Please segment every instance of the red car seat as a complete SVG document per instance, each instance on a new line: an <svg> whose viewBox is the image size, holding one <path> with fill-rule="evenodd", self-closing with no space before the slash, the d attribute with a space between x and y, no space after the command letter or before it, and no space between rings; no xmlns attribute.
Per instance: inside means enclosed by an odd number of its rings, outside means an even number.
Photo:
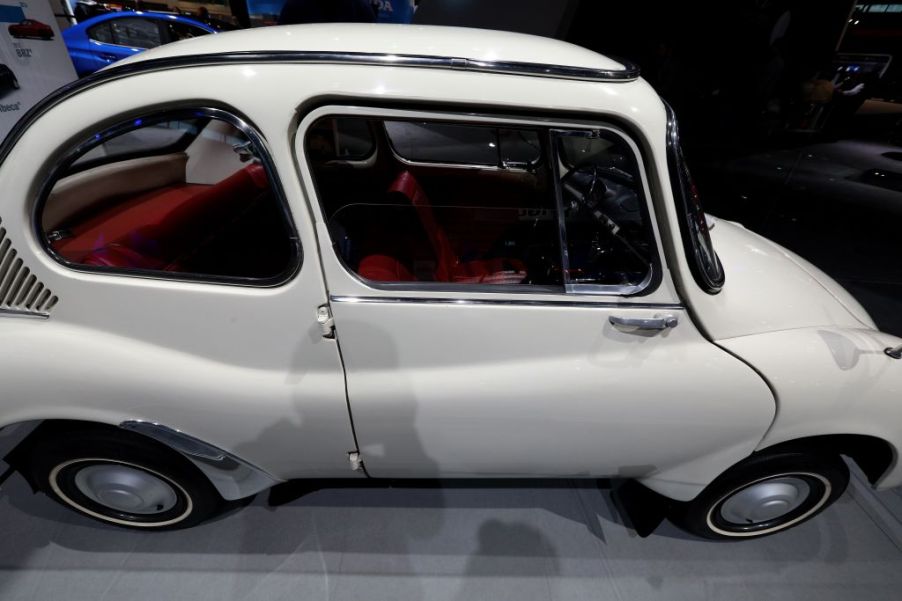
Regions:
<svg viewBox="0 0 902 601"><path fill-rule="evenodd" d="M425 192L412 174L405 170L394 180L387 192L404 196L415 209L436 256L435 281L461 283L521 283L526 276L526 266L520 261L515 259L493 258L460 262L445 232L437 221L431 204ZM362 259L361 264L361 275L380 281L415 281L412 275L398 260L382 255L375 255ZM363 269L365 265L368 269L375 269L374 265L379 265L379 273L387 277L393 274L406 279L382 279L365 275ZM392 261L397 264L389 267L388 261Z"/></svg>
<svg viewBox="0 0 902 601"><path fill-rule="evenodd" d="M269 188L264 166L252 163L216 184L209 186L184 184L151 191L129 199L80 224L71 228L73 235L54 244L55 251L70 261L87 265L152 269L178 270L178 259L196 248L212 233Z"/></svg>

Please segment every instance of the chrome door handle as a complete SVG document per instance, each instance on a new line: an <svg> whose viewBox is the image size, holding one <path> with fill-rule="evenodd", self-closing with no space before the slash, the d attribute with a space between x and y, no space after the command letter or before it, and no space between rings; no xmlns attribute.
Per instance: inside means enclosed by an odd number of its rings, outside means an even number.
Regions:
<svg viewBox="0 0 902 601"><path fill-rule="evenodd" d="M679 321L675 315L669 315L657 316L653 318L630 318L614 316L609 317L610 323L615 326L620 327L643 330L665 330L674 328L678 325Z"/></svg>

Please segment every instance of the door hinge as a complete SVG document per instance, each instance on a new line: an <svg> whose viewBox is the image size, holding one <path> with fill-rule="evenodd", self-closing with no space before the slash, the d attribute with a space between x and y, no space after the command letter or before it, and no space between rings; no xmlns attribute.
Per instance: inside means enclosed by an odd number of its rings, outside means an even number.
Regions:
<svg viewBox="0 0 902 601"><path fill-rule="evenodd" d="M323 338L333 339L335 336L335 332L334 321L331 310L328 304L318 306L316 318L320 326Z"/></svg>
<svg viewBox="0 0 902 601"><path fill-rule="evenodd" d="M350 452L348 455L352 471L359 472L364 472L364 466L363 459L359 452Z"/></svg>

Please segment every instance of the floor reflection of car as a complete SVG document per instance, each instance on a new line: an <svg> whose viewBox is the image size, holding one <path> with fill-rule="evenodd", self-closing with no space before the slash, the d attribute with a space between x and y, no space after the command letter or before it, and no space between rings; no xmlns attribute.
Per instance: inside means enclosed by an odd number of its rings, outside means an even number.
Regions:
<svg viewBox="0 0 902 601"><path fill-rule="evenodd" d="M11 24L8 28L10 35L17 38L37 38L45 40L51 40L55 37L53 30L49 25L33 19L25 19L18 23Z"/></svg>
<svg viewBox="0 0 902 601"><path fill-rule="evenodd" d="M11 90L18 89L20 85L15 75L11 69L4 64L0 64L0 98Z"/></svg>
<svg viewBox="0 0 902 601"><path fill-rule="evenodd" d="M140 52L146 49L181 40L216 32L210 26L188 18L171 14L127 11L99 15L64 31L63 35L71 58L79 76L85 76L107 65Z"/></svg>

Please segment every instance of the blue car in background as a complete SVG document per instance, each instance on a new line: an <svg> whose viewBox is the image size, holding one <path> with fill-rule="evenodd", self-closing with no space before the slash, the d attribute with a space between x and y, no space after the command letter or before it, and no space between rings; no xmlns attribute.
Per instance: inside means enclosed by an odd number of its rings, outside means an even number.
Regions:
<svg viewBox="0 0 902 601"><path fill-rule="evenodd" d="M78 76L85 76L107 65L150 48L173 42L217 32L211 27L198 21L178 15L163 13L123 11L104 14L91 18L63 31L63 36Z"/></svg>

